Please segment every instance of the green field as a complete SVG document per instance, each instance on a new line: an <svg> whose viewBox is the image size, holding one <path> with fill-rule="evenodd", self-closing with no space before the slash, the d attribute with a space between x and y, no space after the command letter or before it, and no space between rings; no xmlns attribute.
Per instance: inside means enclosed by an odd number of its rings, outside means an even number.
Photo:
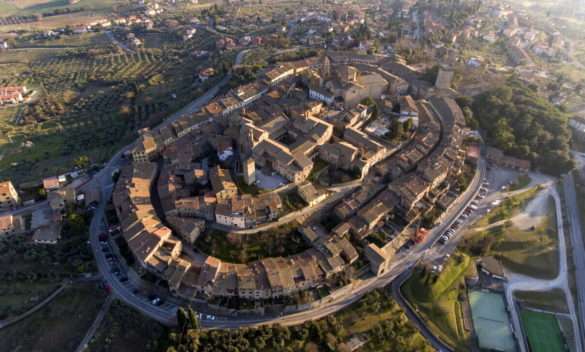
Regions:
<svg viewBox="0 0 585 352"><path fill-rule="evenodd" d="M503 237L494 247L495 254L499 256L505 266L512 271L535 277L547 279L551 279L557 276L558 272L559 257L558 250L558 236L556 226L556 217L553 198L549 198L547 218L532 229L522 230L514 226L504 227L503 232Z"/></svg>
<svg viewBox="0 0 585 352"><path fill-rule="evenodd" d="M161 345L167 332L165 327L118 301L114 301L111 306L105 318L88 346L87 351L94 352L113 352L117 351L134 352L161 351Z"/></svg>
<svg viewBox="0 0 585 352"><path fill-rule="evenodd" d="M17 44L26 48L10 51L0 57L0 85L25 85L35 92L30 103L16 108L0 108L0 167L3 171L3 176L11 178L17 183L60 173L70 169L75 158L81 155L89 156L92 162L101 163L123 145L134 139L137 128L155 125L171 113L181 108L205 91L207 86L214 84L214 79L199 86L194 85L195 74L202 67L211 64L206 61L193 59L190 54L194 49L210 49L214 40L213 36L202 34L186 43L170 40L170 33L149 33L151 48L140 49L133 53L121 52L99 33L87 33L49 41L22 41ZM32 147L22 148L22 142L32 141Z"/></svg>
<svg viewBox="0 0 585 352"><path fill-rule="evenodd" d="M19 322L0 331L1 349L5 351L36 351L51 352L74 351L94 319L104 299L104 291L98 288L93 284L80 284L69 288L62 292L49 304L34 314Z"/></svg>
<svg viewBox="0 0 585 352"><path fill-rule="evenodd" d="M532 352L563 352L568 351L559 327L559 323L554 315L522 309L521 314L521 318L528 340Z"/></svg>
<svg viewBox="0 0 585 352"><path fill-rule="evenodd" d="M296 254L301 252L309 248L298 231L291 225L284 225L274 229L253 234L232 234L220 231L214 230L207 231L203 236L200 236L194 246L202 252L228 262L245 263L269 257L284 256Z"/></svg>
<svg viewBox="0 0 585 352"><path fill-rule="evenodd" d="M0 12L1 16L20 16L36 14L49 13L53 11L66 8L73 9L77 9L82 8L88 11L97 11L110 10L116 3L123 3L122 1L114 0L81 0L75 4L69 4L67 0L0 0Z"/></svg>
<svg viewBox="0 0 585 352"><path fill-rule="evenodd" d="M546 213L538 223L529 228L518 228L510 219L521 212L524 207L536 194L536 187L506 200L498 207L492 210L489 214L478 221L466 234L460 245L464 250L474 256L480 256L492 255L498 258L506 268L512 271L537 278L550 279L554 278L558 273L559 256L558 251L558 239L554 201L550 196L547 201Z"/></svg>
<svg viewBox="0 0 585 352"><path fill-rule="evenodd" d="M17 281L11 280L3 280L0 284L0 320L16 316L23 313L43 300L57 289L59 283L49 280L35 280L34 282L26 280L21 280Z"/></svg>
<svg viewBox="0 0 585 352"><path fill-rule="evenodd" d="M555 290L541 292L537 291L515 291L514 294L515 299L519 301L522 305L553 312L564 313L568 314L569 312L564 292L560 289L553 289Z"/></svg>
<svg viewBox="0 0 585 352"><path fill-rule="evenodd" d="M469 291L469 303L471 308L474 330L477 336L479 348L482 350L494 351L517 352L516 343L514 338L503 294L478 290Z"/></svg>
<svg viewBox="0 0 585 352"><path fill-rule="evenodd" d="M447 263L443 271L438 276L425 270L417 269L401 288L405 297L424 320L428 322L429 328L444 342L452 346L457 350L469 350L468 334L463 327L460 296L464 291L464 278L469 266L473 264L469 255L456 254Z"/></svg>

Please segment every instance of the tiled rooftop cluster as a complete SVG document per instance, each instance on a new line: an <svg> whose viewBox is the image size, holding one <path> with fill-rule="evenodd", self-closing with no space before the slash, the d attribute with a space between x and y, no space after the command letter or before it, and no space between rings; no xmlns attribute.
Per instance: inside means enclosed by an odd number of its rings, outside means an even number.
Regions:
<svg viewBox="0 0 585 352"><path fill-rule="evenodd" d="M347 89L355 89L360 72L350 64L373 64L367 57L356 61L341 57L326 58L305 60L281 65L264 73L258 81L238 88L214 100L199 112L182 118L157 132L144 130L132 153L134 164L123 169L113 198L129 247L145 269L159 273L180 296L188 298L207 296L236 296L253 299L277 297L318 286L356 261L359 255L349 237L361 242L381 225L392 211L408 224L450 194L447 176L459 172L462 161L460 150L463 116L455 101L439 98L428 101L403 98L405 111L419 119L414 136L397 152L362 130L365 123L371 116L368 108L357 103L350 107L310 95L306 80L317 77L349 83ZM334 214L343 221L329 232L317 224L305 224L298 230L312 247L302 253L286 257L267 258L246 264L227 263L211 256L203 256L181 246L181 242L158 218L150 202L150 191L157 169L156 158L162 157L163 161L156 187L167 222L182 239L192 244L205 229L205 221L236 228L248 228L277 218L282 205L279 195L271 192L257 196L241 194L234 180L231 161L239 155L239 163L250 169L243 173L246 182L253 182L254 167L272 169L291 182L304 183L313 167L313 159L316 155L340 168L365 170L363 177L371 167L383 183L367 182L335 207ZM369 244L365 251L376 273L391 256L388 247L399 248L399 239L382 248ZM222 165L210 166L199 160L214 151ZM300 189L308 200L314 192L314 187L303 185ZM403 231L397 226L393 231L395 237ZM384 89L391 89L390 82L384 79ZM384 76L392 80L393 74L386 71Z"/></svg>

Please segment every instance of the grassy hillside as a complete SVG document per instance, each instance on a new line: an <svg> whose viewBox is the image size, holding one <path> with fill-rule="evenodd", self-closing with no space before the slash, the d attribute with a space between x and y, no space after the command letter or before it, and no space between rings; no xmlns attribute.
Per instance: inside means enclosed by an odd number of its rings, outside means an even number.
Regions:
<svg viewBox="0 0 585 352"><path fill-rule="evenodd" d="M473 263L469 256L462 254L456 254L447 262L443 271L439 274L431 273L424 269L418 269L404 285L402 291L405 297L423 319L429 323L429 328L443 341L461 351L468 350L468 334L462 326L462 314L461 299L465 293L464 278L468 270Z"/></svg>

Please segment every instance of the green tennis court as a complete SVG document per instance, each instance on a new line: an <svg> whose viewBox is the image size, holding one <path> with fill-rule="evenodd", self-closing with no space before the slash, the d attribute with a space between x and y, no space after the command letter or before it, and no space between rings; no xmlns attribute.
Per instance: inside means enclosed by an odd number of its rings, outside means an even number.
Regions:
<svg viewBox="0 0 585 352"><path fill-rule="evenodd" d="M563 352L567 351L563 336L562 336L558 322L555 316L552 314L543 313L524 309L521 312L521 317L525 332L532 352Z"/></svg>
<svg viewBox="0 0 585 352"><path fill-rule="evenodd" d="M485 350L508 352L516 352L516 343L511 328L511 326L503 297L501 294L483 291L471 291L469 295L469 300L471 308L473 324L477 336L480 349Z"/></svg>

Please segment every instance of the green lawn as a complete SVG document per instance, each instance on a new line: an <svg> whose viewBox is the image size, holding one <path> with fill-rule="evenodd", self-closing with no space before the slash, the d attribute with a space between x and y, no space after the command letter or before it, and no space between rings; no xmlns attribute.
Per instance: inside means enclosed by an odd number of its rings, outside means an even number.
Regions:
<svg viewBox="0 0 585 352"><path fill-rule="evenodd" d="M512 271L539 278L552 279L558 274L558 264L559 260L558 249L558 236L556 226L556 217L554 205L554 201L551 197L549 200L547 218L533 229L521 230L514 226L504 227L502 237L493 248L494 254L500 258L505 266Z"/></svg>
<svg viewBox="0 0 585 352"><path fill-rule="evenodd" d="M235 181L240 192L247 194L256 195L260 194L263 190L258 187L254 184L249 185L245 183L244 178L239 176L235 178Z"/></svg>
<svg viewBox="0 0 585 352"><path fill-rule="evenodd" d="M111 10L114 4L123 2L116 0L81 0L75 4L69 4L67 0L22 0L14 1L0 0L0 13L4 16L14 15L19 16L43 13L49 13L55 10L67 8L74 9L82 8L86 10L98 11Z"/></svg>
<svg viewBox="0 0 585 352"><path fill-rule="evenodd" d="M314 161L314 165L308 177L308 180L312 182L316 181L319 176L329 165L328 163L317 157Z"/></svg>
<svg viewBox="0 0 585 352"><path fill-rule="evenodd" d="M282 256L288 256L299 253L309 248L294 226L290 225L285 225L272 230L247 235L239 234L230 234L225 232L213 230L208 231L196 241L195 247L204 253L211 255L225 261L239 263L245 263L269 257Z"/></svg>
<svg viewBox="0 0 585 352"><path fill-rule="evenodd" d="M569 313L564 292L560 289L553 289L555 290L541 292L529 291L516 291L514 294L516 299L526 306L554 312L565 313Z"/></svg>
<svg viewBox="0 0 585 352"><path fill-rule="evenodd" d="M405 297L423 319L428 322L431 330L443 341L459 350L469 350L468 334L462 328L461 304L459 300L464 284L464 278L469 266L473 265L470 257L462 254L455 254L449 261L443 271L438 277L434 274L418 269L405 283L401 289Z"/></svg>
<svg viewBox="0 0 585 352"><path fill-rule="evenodd" d="M2 14L2 16L8 16L14 13L19 11L19 10L15 5L4 0L1 0L0 3L0 14Z"/></svg>
<svg viewBox="0 0 585 352"><path fill-rule="evenodd" d="M87 349L88 352L115 352L117 351L134 352L160 351L162 342L166 335L167 329L157 322L147 317L118 301L114 301L109 310L107 315L94 336Z"/></svg>
<svg viewBox="0 0 585 352"><path fill-rule="evenodd" d="M58 282L49 280L19 281L9 281L3 280L0 284L0 320L9 318L23 313L40 302L52 293L58 286Z"/></svg>
<svg viewBox="0 0 585 352"><path fill-rule="evenodd" d="M59 295L48 305L24 320L7 328L0 330L0 341L2 341L2 350L9 351L34 351L53 352L74 351L94 319L104 300L104 291L93 284L75 285L67 289Z"/></svg>
<svg viewBox="0 0 585 352"><path fill-rule="evenodd" d="M568 350L560 330L558 321L554 315L522 309L521 314L521 318L528 340L532 352L564 352Z"/></svg>
<svg viewBox="0 0 585 352"><path fill-rule="evenodd" d="M548 200L546 216L536 226L526 229L521 229L515 226L511 221L507 221L520 212L524 205L535 195L532 190L522 193L516 197L508 199L499 207L493 210L490 214L479 221L466 235L460 245L467 252L475 256L492 255L500 259L505 267L512 271L537 278L552 279L558 274L558 239L554 201L551 196ZM505 221L486 229L482 228L499 221Z"/></svg>

